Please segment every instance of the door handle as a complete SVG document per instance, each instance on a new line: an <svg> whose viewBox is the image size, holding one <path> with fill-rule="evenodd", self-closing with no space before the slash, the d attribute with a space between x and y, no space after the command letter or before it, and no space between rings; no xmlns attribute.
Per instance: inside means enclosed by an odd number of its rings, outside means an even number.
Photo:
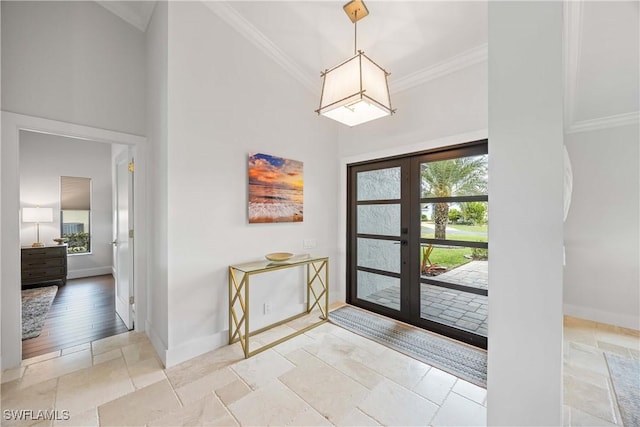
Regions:
<svg viewBox="0 0 640 427"><path fill-rule="evenodd" d="M401 244L402 246L406 246L408 245L408 241L406 240L401 240Z"/></svg>
<svg viewBox="0 0 640 427"><path fill-rule="evenodd" d="M112 245L116 247L118 246L118 244L117 239L113 241L112 240Z"/></svg>

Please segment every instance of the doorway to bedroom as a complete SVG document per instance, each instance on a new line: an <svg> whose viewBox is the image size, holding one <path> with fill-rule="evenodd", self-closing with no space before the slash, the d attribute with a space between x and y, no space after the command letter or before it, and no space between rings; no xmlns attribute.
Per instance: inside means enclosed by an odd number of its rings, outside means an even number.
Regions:
<svg viewBox="0 0 640 427"><path fill-rule="evenodd" d="M483 348L487 348L488 326L488 191L488 141L483 140L427 152L348 165L347 278L347 303Z"/></svg>

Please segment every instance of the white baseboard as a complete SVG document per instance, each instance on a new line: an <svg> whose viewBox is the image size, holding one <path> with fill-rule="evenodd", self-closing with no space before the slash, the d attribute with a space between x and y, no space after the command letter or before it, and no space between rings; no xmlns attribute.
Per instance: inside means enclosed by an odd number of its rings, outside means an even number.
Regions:
<svg viewBox="0 0 640 427"><path fill-rule="evenodd" d="M151 342L163 365L167 368L167 362L166 364L167 356L167 351L166 346L163 341L156 333L151 323L147 320L145 323L145 332L147 336Z"/></svg>
<svg viewBox="0 0 640 427"><path fill-rule="evenodd" d="M112 274L112 267L108 266L109 267L99 267L73 270L69 270L67 274L67 279L72 279L88 277L103 275Z"/></svg>
<svg viewBox="0 0 640 427"><path fill-rule="evenodd" d="M613 313L588 307L577 306L570 304L563 304L563 310L565 315L584 319L606 324L613 325L636 330L640 330L640 317L618 313Z"/></svg>
<svg viewBox="0 0 640 427"><path fill-rule="evenodd" d="M211 351L228 344L228 330L224 330L217 333L196 339L177 347L168 349L166 353L166 362L165 366L168 368L205 353Z"/></svg>

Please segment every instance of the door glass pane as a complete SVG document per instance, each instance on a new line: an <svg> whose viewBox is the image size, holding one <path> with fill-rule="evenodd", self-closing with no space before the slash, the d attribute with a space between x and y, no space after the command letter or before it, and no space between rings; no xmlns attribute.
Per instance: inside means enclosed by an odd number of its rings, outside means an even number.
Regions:
<svg viewBox="0 0 640 427"><path fill-rule="evenodd" d="M373 239L357 238L357 261L359 267L365 267L397 273L400 273L400 241L393 241Z"/></svg>
<svg viewBox="0 0 640 427"><path fill-rule="evenodd" d="M400 224L401 216L400 204L386 204L384 205L361 205L357 206L357 233L362 234L370 234L379 235L400 236Z"/></svg>
<svg viewBox="0 0 640 427"><path fill-rule="evenodd" d="M388 168L362 172L357 172L357 201L400 199L401 195L401 172L400 167Z"/></svg>
<svg viewBox="0 0 640 427"><path fill-rule="evenodd" d="M361 299L399 311L400 309L400 279L398 278L380 275L362 271L358 271L357 276L357 298Z"/></svg>
<svg viewBox="0 0 640 427"><path fill-rule="evenodd" d="M454 290L423 283L421 286L421 318L433 321L486 337L488 336L488 297L483 295L479 295L458 290Z"/></svg>
<svg viewBox="0 0 640 427"><path fill-rule="evenodd" d="M426 243L421 243L420 264L421 277L426 277L443 282L480 289L488 290L488 249L480 248L434 245Z"/></svg>
<svg viewBox="0 0 640 427"><path fill-rule="evenodd" d="M488 175L487 176L488 155L479 155L426 163L422 163L420 168L421 176L421 198L444 197L478 195L486 195L487 191Z"/></svg>
<svg viewBox="0 0 640 427"><path fill-rule="evenodd" d="M488 242L488 202L457 202L453 203L426 203L421 205L421 237L426 238L448 240L457 240L483 242Z"/></svg>

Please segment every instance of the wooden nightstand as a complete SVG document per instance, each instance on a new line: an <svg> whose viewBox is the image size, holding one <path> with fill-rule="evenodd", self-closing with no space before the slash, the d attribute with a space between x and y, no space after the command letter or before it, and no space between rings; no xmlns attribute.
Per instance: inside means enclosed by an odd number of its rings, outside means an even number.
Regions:
<svg viewBox="0 0 640 427"><path fill-rule="evenodd" d="M30 285L52 281L61 281L62 285L66 284L67 276L67 245L54 245L42 247L21 247L21 282L22 286Z"/></svg>

